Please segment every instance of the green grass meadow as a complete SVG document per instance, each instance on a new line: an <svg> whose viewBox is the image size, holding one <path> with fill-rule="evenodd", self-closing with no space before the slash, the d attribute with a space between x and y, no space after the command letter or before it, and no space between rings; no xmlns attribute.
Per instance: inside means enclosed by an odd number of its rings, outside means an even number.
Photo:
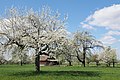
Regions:
<svg viewBox="0 0 120 80"><path fill-rule="evenodd" d="M85 67L75 66L45 66L41 67L41 71L40 73L36 73L34 67L35 69L34 65L22 65L24 66L16 65L0 65L0 80L120 80L120 67L114 67L116 68L108 67L87 67L83 68Z"/></svg>

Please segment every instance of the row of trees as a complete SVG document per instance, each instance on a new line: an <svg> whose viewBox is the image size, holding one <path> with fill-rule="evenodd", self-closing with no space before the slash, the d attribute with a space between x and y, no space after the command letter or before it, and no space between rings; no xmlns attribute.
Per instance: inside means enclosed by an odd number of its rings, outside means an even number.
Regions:
<svg viewBox="0 0 120 80"><path fill-rule="evenodd" d="M104 50L103 50L98 53L93 54L86 58L88 64L92 62L95 62L96 64L96 66L98 66L102 63L105 63L106 65L106 66L110 67L111 63L112 63L114 68L116 62L117 63L118 62L117 57L116 50L112 48L109 46L108 47L104 47Z"/></svg>
<svg viewBox="0 0 120 80"><path fill-rule="evenodd" d="M12 58L16 58L15 57L20 60L21 64L22 66L22 64L27 57L30 48L36 52L30 54L35 54L35 61L36 71L40 71L40 65L39 61L40 59L40 55L44 54L49 55L55 56L57 58L61 57L61 54L69 63L69 65L72 65L72 58L75 57L85 66L86 60L87 58L85 57L89 54L91 54L93 49L95 48L99 49L100 48L104 49L103 44L99 41L94 38L89 32L83 31L84 32L79 31L75 32L71 38L70 40L67 35L67 30L65 29L67 17L66 15L63 20L62 18L61 20L60 13L51 11L50 9L51 8L44 6L40 12L34 12L32 9L28 10L22 10L14 8L7 10L6 15L6 16L1 18L0 21L0 35L1 55L4 54L9 53L13 55ZM112 52L115 53L115 51Z"/></svg>

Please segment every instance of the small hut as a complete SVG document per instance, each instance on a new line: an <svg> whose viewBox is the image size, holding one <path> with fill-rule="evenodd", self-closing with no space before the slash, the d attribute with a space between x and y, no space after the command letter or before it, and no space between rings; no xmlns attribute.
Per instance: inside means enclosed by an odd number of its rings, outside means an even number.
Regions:
<svg viewBox="0 0 120 80"><path fill-rule="evenodd" d="M53 57L51 57L47 55L40 55L40 66L47 66L58 65L59 63L59 61Z"/></svg>

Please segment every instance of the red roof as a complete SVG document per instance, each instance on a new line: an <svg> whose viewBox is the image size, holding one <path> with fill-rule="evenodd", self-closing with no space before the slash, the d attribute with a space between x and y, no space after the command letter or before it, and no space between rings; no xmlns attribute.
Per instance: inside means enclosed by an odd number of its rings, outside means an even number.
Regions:
<svg viewBox="0 0 120 80"><path fill-rule="evenodd" d="M48 57L49 59L49 56L45 55L40 55L40 61L46 61Z"/></svg>

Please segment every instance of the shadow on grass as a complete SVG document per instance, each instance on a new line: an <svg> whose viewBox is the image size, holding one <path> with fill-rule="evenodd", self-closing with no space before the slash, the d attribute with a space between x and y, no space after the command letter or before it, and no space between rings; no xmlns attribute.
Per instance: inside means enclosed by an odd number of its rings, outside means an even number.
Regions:
<svg viewBox="0 0 120 80"><path fill-rule="evenodd" d="M9 75L12 76L22 77L33 76L39 76L37 75L46 76L86 76L89 77L87 76L92 77L96 77L96 76L100 77L100 72L96 71L42 71L38 73L37 73L34 71L26 71L24 72L19 72L12 74Z"/></svg>
<svg viewBox="0 0 120 80"><path fill-rule="evenodd" d="M51 75L62 76L60 75L69 76L92 76L90 77L95 76L100 76L100 73L96 71L41 71L41 75L49 75L53 76Z"/></svg>

